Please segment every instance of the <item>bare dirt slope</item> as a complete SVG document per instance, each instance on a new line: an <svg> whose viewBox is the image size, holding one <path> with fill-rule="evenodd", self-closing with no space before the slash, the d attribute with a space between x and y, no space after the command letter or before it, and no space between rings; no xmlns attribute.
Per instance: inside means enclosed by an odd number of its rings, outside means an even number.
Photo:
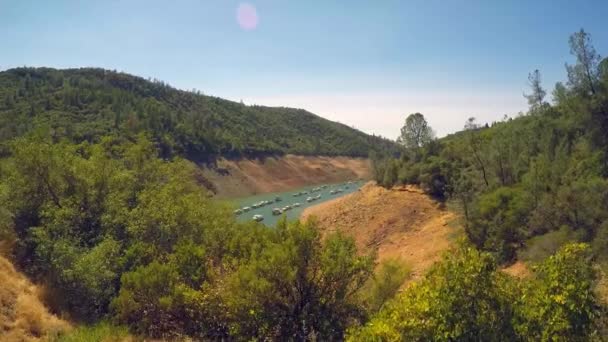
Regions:
<svg viewBox="0 0 608 342"><path fill-rule="evenodd" d="M6 258L0 256L0 341L33 341L44 340L48 337L69 329L69 324L53 315L48 311L42 303L38 295L38 288L29 281L25 276L18 272Z"/></svg>
<svg viewBox="0 0 608 342"><path fill-rule="evenodd" d="M439 204L424 194L421 190L411 187L402 187L388 190L369 182L358 192L306 209L302 215L303 219L315 215L324 234L338 230L354 238L359 249L364 252L377 251L378 261L390 258L398 258L409 264L412 268L414 280L419 277L449 248L451 239L460 230L447 225L455 218L454 214L440 208Z"/></svg>
<svg viewBox="0 0 608 342"><path fill-rule="evenodd" d="M506 273L514 277L518 278L522 278L522 279L530 277L532 275L532 271L530 269L523 261L519 260L507 267L502 268L501 270Z"/></svg>
<svg viewBox="0 0 608 342"><path fill-rule="evenodd" d="M269 157L262 159L251 159L233 160L219 159L215 168L203 168L202 172L204 177L213 184L216 190L216 196L220 198L241 197L260 193L285 191L309 185L338 182L361 178L369 180L371 169L369 159L359 158L287 155L279 157Z"/></svg>

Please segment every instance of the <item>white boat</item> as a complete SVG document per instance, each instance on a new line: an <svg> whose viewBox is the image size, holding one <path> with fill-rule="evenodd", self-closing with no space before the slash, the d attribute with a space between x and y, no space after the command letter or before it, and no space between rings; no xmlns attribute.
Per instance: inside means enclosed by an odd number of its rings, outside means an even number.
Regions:
<svg viewBox="0 0 608 342"><path fill-rule="evenodd" d="M272 214L276 216L279 215L281 215L283 212L283 210L279 208L273 208L272 210Z"/></svg>
<svg viewBox="0 0 608 342"><path fill-rule="evenodd" d="M242 208L243 212L247 212L251 210L251 208L247 206Z"/></svg>
<svg viewBox="0 0 608 342"><path fill-rule="evenodd" d="M263 221L264 219L263 215L257 214L253 216L252 219L257 222Z"/></svg>
<svg viewBox="0 0 608 342"><path fill-rule="evenodd" d="M291 206L296 207L300 207L301 204L299 203L295 203Z"/></svg>

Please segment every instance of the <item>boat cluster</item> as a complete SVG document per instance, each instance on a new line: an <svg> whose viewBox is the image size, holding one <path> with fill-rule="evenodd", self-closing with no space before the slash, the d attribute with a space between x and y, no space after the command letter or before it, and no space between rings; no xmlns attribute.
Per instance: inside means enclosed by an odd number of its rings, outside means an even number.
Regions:
<svg viewBox="0 0 608 342"><path fill-rule="evenodd" d="M312 189L309 191L303 191L292 194L293 197L298 197L309 194L322 191L323 189L327 188L327 185L321 185L323 186L316 187Z"/></svg>
<svg viewBox="0 0 608 342"><path fill-rule="evenodd" d="M279 197L275 197L275 199L273 200L263 200L259 202L255 203L250 206L247 206L234 210L234 215L239 215L254 209L260 208L283 200ZM253 215L255 216L253 217L257 216L259 215Z"/></svg>
<svg viewBox="0 0 608 342"><path fill-rule="evenodd" d="M310 203L319 200L322 196L322 194L318 193L327 188L327 185L323 185L318 187L313 188L308 191L297 192L292 194L293 197L299 197L305 195L310 195L305 200ZM233 214L238 215L275 203L280 202L282 199L276 196L274 200L264 200L235 210ZM276 207L272 209L272 215L280 215L294 208L302 206L300 203L287 204L283 207ZM351 186L355 182L349 181L343 184L343 187L333 189L328 193L331 195L335 195L343 192ZM264 216L260 214L256 214L251 218L255 221L259 222L264 220ZM312 194L317 193L319 194L312 195Z"/></svg>
<svg viewBox="0 0 608 342"><path fill-rule="evenodd" d="M280 215L285 212L294 208L299 207L302 205L299 203L292 203L294 204L284 206L283 208L273 208L272 210L272 214L275 215Z"/></svg>
<svg viewBox="0 0 608 342"><path fill-rule="evenodd" d="M312 202L317 200L321 198L321 194L319 194L315 196L311 196L306 199L308 203L309 202Z"/></svg>

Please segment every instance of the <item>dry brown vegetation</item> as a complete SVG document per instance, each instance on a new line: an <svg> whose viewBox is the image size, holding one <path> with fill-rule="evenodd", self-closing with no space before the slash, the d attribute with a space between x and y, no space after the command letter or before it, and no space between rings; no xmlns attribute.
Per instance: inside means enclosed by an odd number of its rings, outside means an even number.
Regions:
<svg viewBox="0 0 608 342"><path fill-rule="evenodd" d="M260 193L285 191L309 185L339 182L355 179L369 179L371 175L370 160L362 158L336 157L308 156L287 155L280 157L269 157L262 159L253 159L231 160L222 159L218 160L216 168L203 168L202 172L205 178L209 180L217 190L217 197L224 198L247 196Z"/></svg>
<svg viewBox="0 0 608 342"><path fill-rule="evenodd" d="M519 260L517 261L511 265L502 269L504 272L512 276L519 278L527 278L531 276L532 272L528 266L522 261Z"/></svg>
<svg viewBox="0 0 608 342"><path fill-rule="evenodd" d="M69 324L53 315L47 310L40 300L37 287L30 282L27 278L17 271L9 261L0 255L0 341L36 341L51 336L55 335L70 328Z"/></svg>
<svg viewBox="0 0 608 342"><path fill-rule="evenodd" d="M370 182L355 193L305 209L302 218L316 217L324 234L335 231L339 231L354 238L359 249L364 252L376 251L379 262L388 259L399 259L411 266L413 279L419 278L450 247L450 241L461 232L461 228L454 228L449 223L455 220L455 215L444 209L435 201L415 187L398 187L388 190Z"/></svg>

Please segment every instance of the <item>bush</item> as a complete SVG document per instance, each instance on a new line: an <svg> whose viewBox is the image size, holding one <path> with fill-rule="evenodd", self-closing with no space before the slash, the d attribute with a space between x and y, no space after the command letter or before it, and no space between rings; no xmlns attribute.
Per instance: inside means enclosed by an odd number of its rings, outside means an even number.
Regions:
<svg viewBox="0 0 608 342"><path fill-rule="evenodd" d="M471 222L467 228L467 234L473 243L479 247L492 252L497 256L499 261L503 262L511 260L515 257L515 252L525 238L527 233L526 229L528 213L531 209L531 202L527 193L521 189L502 187L480 196L471 214Z"/></svg>
<svg viewBox="0 0 608 342"><path fill-rule="evenodd" d="M557 252L561 247L570 242L579 240L575 233L568 227L565 226L556 231L552 231L542 235L534 237L525 242L525 248L518 253L519 259L520 259L529 263L539 263Z"/></svg>
<svg viewBox="0 0 608 342"><path fill-rule="evenodd" d="M285 340L303 340L313 338L324 340L340 339L347 326L359 320L362 315L363 308L357 301L356 293L370 276L373 258L357 255L354 241L339 235L331 235L322 243L318 232L313 222L302 224L296 222L278 231L280 239L266 248L256 257L244 263L229 277L224 295L230 317L230 332L235 336L248 336L258 339Z"/></svg>
<svg viewBox="0 0 608 342"><path fill-rule="evenodd" d="M366 304L368 312L373 313L379 311L386 302L393 298L404 283L406 279L410 277L411 273L411 267L397 259L388 259L381 263L378 267L373 277L361 291L363 300Z"/></svg>
<svg viewBox="0 0 608 342"><path fill-rule="evenodd" d="M490 254L482 253L465 246L454 253L446 255L440 263L436 264L423 280L409 287L395 299L391 301L363 327L350 329L347 337L348 341L426 341L449 340L476 341L529 340L537 341L574 340L585 341L600 337L597 325L600 312L593 290L594 272L589 262L589 248L583 244L570 244L565 246L535 269L536 276L522 281L516 280L497 270Z"/></svg>
<svg viewBox="0 0 608 342"><path fill-rule="evenodd" d="M91 326L81 326L65 334L61 334L58 336L50 339L51 342L80 342L84 341L89 342L124 342L137 340L129 334L127 327L121 326L115 326L105 321L103 321Z"/></svg>
<svg viewBox="0 0 608 342"><path fill-rule="evenodd" d="M444 199L447 193L448 184L446 175L444 174L445 162L441 161L438 157L430 157L421 169L419 178L422 188L430 195L439 199Z"/></svg>
<svg viewBox="0 0 608 342"><path fill-rule="evenodd" d="M517 314L514 326L519 335L534 340L585 340L590 336L596 333L594 323L599 314L599 307L593 289L595 274L590 263L590 252L587 244L569 244L560 249L555 255L551 256L536 269L537 278L524 285L523 293L515 305Z"/></svg>
<svg viewBox="0 0 608 342"><path fill-rule="evenodd" d="M394 300L389 303L368 323L363 328L350 330L347 341L396 341L400 340L413 341L452 340L508 340L514 338L514 332L510 326L511 311L507 300L503 297L498 283L504 281L504 277L495 273L495 265L490 255L486 253L480 253L469 247L462 247L456 253L446 256L442 262L435 265L423 280L413 284Z"/></svg>
<svg viewBox="0 0 608 342"><path fill-rule="evenodd" d="M121 289L119 295L111 302L119 321L128 325L138 333L154 337L165 337L169 333L181 331L181 320L177 314L176 301L178 283L178 275L171 265L155 261L148 265L124 274L121 279Z"/></svg>

